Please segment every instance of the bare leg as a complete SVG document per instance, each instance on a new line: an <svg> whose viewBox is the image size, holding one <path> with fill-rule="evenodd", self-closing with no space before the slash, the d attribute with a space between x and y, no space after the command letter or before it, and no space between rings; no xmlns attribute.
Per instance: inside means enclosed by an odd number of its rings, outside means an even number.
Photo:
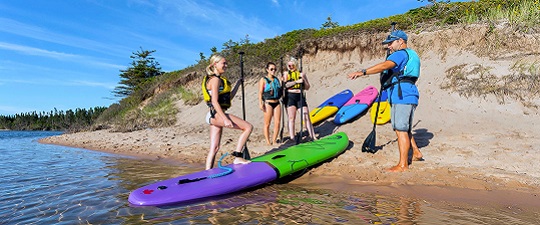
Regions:
<svg viewBox="0 0 540 225"><path fill-rule="evenodd" d="M240 118L233 115L228 115L231 120L232 121L234 126L233 128L237 129L242 130L242 133L239 138L237 143L236 150L234 151L242 153L244 147L252 131L253 127L250 123ZM233 163L236 164L245 164L251 162L241 157L236 157Z"/></svg>
<svg viewBox="0 0 540 225"><path fill-rule="evenodd" d="M205 165L206 170L213 168L215 157L220 147L220 141L222 133L222 127L211 125L210 126L210 148L207 156L206 163L206 167Z"/></svg>
<svg viewBox="0 0 540 225"><path fill-rule="evenodd" d="M295 122L297 107L295 106L291 106L287 108L288 118L288 124L290 139L293 140L295 139Z"/></svg>
<svg viewBox="0 0 540 225"><path fill-rule="evenodd" d="M281 108L282 107L278 106L274 108L274 132L272 138L272 143L270 144L275 144L277 139L277 137L279 133L280 126L281 114Z"/></svg>
<svg viewBox="0 0 540 225"><path fill-rule="evenodd" d="M235 151L242 153L243 148L245 145L252 131L253 127L250 123L240 118L229 114L225 115L231 120L233 124L233 128L236 129L242 130L242 133L239 138L237 144ZM207 161L207 169L209 164L211 169L215 159L215 155L219 149L219 142L221 138L221 131L224 125L223 119L218 117L211 119L211 151L215 148L211 159L211 163ZM241 157L236 157L233 163L237 164L241 163L243 164L251 162L246 160ZM219 128L219 135L215 136L212 136L212 130L213 126ZM210 152L208 157L210 159Z"/></svg>
<svg viewBox="0 0 540 225"><path fill-rule="evenodd" d="M263 133L265 137L266 141L268 145L271 145L270 137L269 132L270 123L273 115L273 110L271 110L271 106L265 103L264 122L263 129Z"/></svg>
<svg viewBox="0 0 540 225"><path fill-rule="evenodd" d="M399 162L396 166L389 168L388 171L395 172L402 172L408 169L408 153L411 146L411 140L407 131L400 131L396 130L395 132L396 132L398 139L398 143L399 153L400 157Z"/></svg>
<svg viewBox="0 0 540 225"><path fill-rule="evenodd" d="M420 151L412 134L409 134L411 138L411 146L413 150L413 154L412 159L414 161L422 161L423 159L423 155Z"/></svg>

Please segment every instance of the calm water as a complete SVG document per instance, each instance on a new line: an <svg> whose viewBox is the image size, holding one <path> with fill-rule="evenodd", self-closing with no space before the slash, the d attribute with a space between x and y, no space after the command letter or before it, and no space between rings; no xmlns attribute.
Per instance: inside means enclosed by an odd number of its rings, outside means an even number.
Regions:
<svg viewBox="0 0 540 225"><path fill-rule="evenodd" d="M0 182L3 193L0 197L0 224L259 224L540 224L540 212L511 207L493 208L488 207L391 196L368 194L346 193L330 190L315 190L291 184L273 184L251 190L247 192L200 203L159 208L155 207L131 207L126 200L130 191L146 184L199 170L200 167L185 165L173 165L162 162L130 158L82 149L42 144L36 143L39 138L60 134L56 132L22 132L0 131Z"/></svg>

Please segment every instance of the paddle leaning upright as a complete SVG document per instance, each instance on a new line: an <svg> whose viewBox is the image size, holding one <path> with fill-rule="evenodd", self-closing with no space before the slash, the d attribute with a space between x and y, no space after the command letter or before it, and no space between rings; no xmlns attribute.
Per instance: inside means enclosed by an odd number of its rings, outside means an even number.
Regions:
<svg viewBox="0 0 540 225"><path fill-rule="evenodd" d="M299 144L303 136L304 120L304 113L303 108L305 107L300 107L300 114L301 118L300 123L300 131L298 136L297 134L296 143L297 144ZM302 65L303 52L303 48L300 48L298 53L300 61L299 66L300 66L299 71L302 75L303 66ZM300 83L300 102L304 102L305 101L304 98L305 97L304 90L304 82Z"/></svg>
<svg viewBox="0 0 540 225"><path fill-rule="evenodd" d="M279 142L281 143L285 142L283 140L283 131L285 124L285 111L287 96L287 92L286 88L282 88L282 96L280 99L281 117L281 121L279 133ZM280 60L280 68L281 80L280 78L281 82L282 80L281 87L285 87L285 80L283 76L284 72L283 67L283 57L281 57Z"/></svg>
<svg viewBox="0 0 540 225"><path fill-rule="evenodd" d="M241 81L242 101L242 106L243 118L244 122L246 120L245 101L244 81L244 71L243 66L244 68L244 63L243 58L244 52L240 51L242 52L237 53L240 55L240 65L241 77ZM246 142L244 144L242 152L242 156L243 158L248 160L251 159L248 148L247 147L247 139Z"/></svg>
<svg viewBox="0 0 540 225"><path fill-rule="evenodd" d="M412 147L412 160L421 161L423 156L419 150L412 135L412 123L415 109L418 104L419 94L418 90L415 84L420 74L420 59L415 51L407 47L408 36L402 30L395 30L395 23L392 23L392 31L382 43L383 45L387 45L387 57L385 61L358 72L351 73L347 76L351 79L370 74L381 73L381 91L387 89L389 94L389 99L391 106L391 120L392 126L397 135L400 159L398 164L388 169L390 171L403 171L407 170L409 165L408 158L409 151ZM375 134L376 120L372 131L365 141L362 147L362 151L375 153Z"/></svg>

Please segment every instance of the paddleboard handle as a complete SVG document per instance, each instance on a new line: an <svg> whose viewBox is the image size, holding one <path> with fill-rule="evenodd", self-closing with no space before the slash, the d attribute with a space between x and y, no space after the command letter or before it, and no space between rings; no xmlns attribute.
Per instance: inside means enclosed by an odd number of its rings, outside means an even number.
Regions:
<svg viewBox="0 0 540 225"><path fill-rule="evenodd" d="M226 171L219 173L210 175L206 177L203 177L191 179L186 178L184 179L180 179L178 182L179 185L182 184L194 182L210 178L210 179L224 176L230 174L234 172L234 169L233 169L229 167L222 166L221 161L222 163L223 158L229 154L227 153L223 154L218 161L218 167Z"/></svg>

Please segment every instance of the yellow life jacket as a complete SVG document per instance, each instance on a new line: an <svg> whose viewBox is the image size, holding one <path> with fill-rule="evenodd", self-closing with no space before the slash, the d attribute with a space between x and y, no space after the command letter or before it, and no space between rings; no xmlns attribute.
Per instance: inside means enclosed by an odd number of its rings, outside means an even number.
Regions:
<svg viewBox="0 0 540 225"><path fill-rule="evenodd" d="M230 93L232 89L231 87L231 83L223 76L217 76L220 79L219 91L218 96L218 102L219 104L222 108L224 110L228 109L231 105L231 102ZM207 104L210 108L213 108L211 101L211 95L209 91L206 87L207 82L212 76L216 76L216 75L207 75L203 78L202 85L203 97Z"/></svg>
<svg viewBox="0 0 540 225"><path fill-rule="evenodd" d="M300 79L300 72L298 71L293 71L292 73L290 70L288 74L288 78L287 82L291 81L295 81ZM294 86L287 88L290 89L300 89L300 85L302 84L295 84Z"/></svg>

